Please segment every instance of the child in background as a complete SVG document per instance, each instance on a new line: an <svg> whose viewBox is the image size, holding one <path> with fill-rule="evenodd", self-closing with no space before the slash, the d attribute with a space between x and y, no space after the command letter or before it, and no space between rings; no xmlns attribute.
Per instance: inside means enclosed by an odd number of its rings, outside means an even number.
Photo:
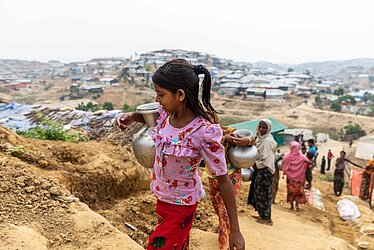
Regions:
<svg viewBox="0 0 374 250"><path fill-rule="evenodd" d="M311 190L313 177L312 166L310 167L308 167L305 173L305 179L306 183L305 188L309 190ZM312 151L308 151L306 154L306 156L309 160L313 162L314 157L314 153Z"/></svg>
<svg viewBox="0 0 374 250"><path fill-rule="evenodd" d="M325 174L325 170L326 162L325 156L322 156L321 163L321 167L320 172L321 174Z"/></svg>
<svg viewBox="0 0 374 250"><path fill-rule="evenodd" d="M334 156L331 151L331 149L328 150L327 159L327 163L328 163L327 167L327 171L329 171L331 167L331 162L334 157Z"/></svg>
<svg viewBox="0 0 374 250"><path fill-rule="evenodd" d="M216 177L221 195L227 211L230 222L230 249L245 249L244 240L239 228L234 191L227 173L224 148L221 143L222 137L222 131L219 125L211 122L215 122L216 112L210 102L211 77L209 71L201 65L194 66L182 59L175 59L161 66L154 74L152 78L157 95L156 100L161 106L157 125L153 130L153 138L156 148L156 152L151 189L157 200L156 212L160 222L149 238L147 249L178 249L189 249L189 235L195 215L198 203L205 194L201 180L198 174L199 164L203 158L209 167L210 174ZM119 125L122 129L126 129L128 124L135 121L144 122L142 116L136 113L122 115L118 120ZM199 74L204 74L202 85L202 102L199 101Z"/></svg>
<svg viewBox="0 0 374 250"><path fill-rule="evenodd" d="M306 147L302 147L301 149L301 153L304 155L306 155L307 151L307 148Z"/></svg>

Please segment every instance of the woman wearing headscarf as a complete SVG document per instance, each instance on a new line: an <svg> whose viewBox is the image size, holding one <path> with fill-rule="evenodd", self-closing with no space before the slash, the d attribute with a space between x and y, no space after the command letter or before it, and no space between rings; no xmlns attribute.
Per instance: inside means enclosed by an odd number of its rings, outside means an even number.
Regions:
<svg viewBox="0 0 374 250"><path fill-rule="evenodd" d="M292 211L294 208L294 201L297 210L299 209L299 205L307 202L304 190L305 178L305 174L308 168L312 167L312 161L308 159L305 155L300 152L300 144L293 140L290 144L290 152L286 154L282 162L282 169L284 173L287 177L287 202L290 202Z"/></svg>
<svg viewBox="0 0 374 250"><path fill-rule="evenodd" d="M258 149L258 156L254 167L255 171L252 180L247 203L253 206L259 215L258 222L269 225L273 224L271 217L272 193L273 178L275 171L275 151L277 144L270 133L272 125L271 121L267 119L261 119L257 126L256 133L256 137L253 141Z"/></svg>

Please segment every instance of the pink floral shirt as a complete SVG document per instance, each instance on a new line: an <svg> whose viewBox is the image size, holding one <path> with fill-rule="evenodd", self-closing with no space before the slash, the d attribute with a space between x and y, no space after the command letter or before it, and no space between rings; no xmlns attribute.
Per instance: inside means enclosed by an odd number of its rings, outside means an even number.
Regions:
<svg viewBox="0 0 374 250"><path fill-rule="evenodd" d="M220 143L222 138L222 131L219 125L211 123L201 117L197 117L183 128L174 128L169 122L169 115L161 108L159 117L157 121L157 125L152 131L152 139L154 140L156 148L156 156L153 171L153 176L151 184L151 192L160 200L171 204L182 205L194 205L203 198L205 194L201 180L198 174L198 167L203 158L209 167L210 175L217 176L225 175L227 171L223 145Z"/></svg>

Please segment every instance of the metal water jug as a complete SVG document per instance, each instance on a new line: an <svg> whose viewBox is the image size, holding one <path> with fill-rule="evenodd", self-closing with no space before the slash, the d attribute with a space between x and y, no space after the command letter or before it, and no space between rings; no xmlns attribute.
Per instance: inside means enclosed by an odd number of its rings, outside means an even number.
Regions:
<svg viewBox="0 0 374 250"><path fill-rule="evenodd" d="M249 167L251 168L242 168L241 171L242 177L242 181L247 182L247 181L251 181L254 173L254 171L253 167Z"/></svg>
<svg viewBox="0 0 374 250"><path fill-rule="evenodd" d="M276 167L279 169L277 170L282 170L282 159L278 160L276 163Z"/></svg>
<svg viewBox="0 0 374 250"><path fill-rule="evenodd" d="M228 150L228 157L231 163L237 168L248 168L253 166L257 158L258 154L258 152L256 146L252 146L238 147L234 145L235 146L231 146ZM249 130L245 129L239 129L233 132L233 134L239 137L251 137L253 133Z"/></svg>
<svg viewBox="0 0 374 250"><path fill-rule="evenodd" d="M139 132L135 134L133 138L132 145L133 151L136 158L141 165L146 168L153 168L155 157L155 147L154 142L152 138L151 130L156 126L156 122L158 115L158 109L160 105L157 101L153 103L144 104L137 106L136 111L137 113L142 115L146 123L146 125Z"/></svg>

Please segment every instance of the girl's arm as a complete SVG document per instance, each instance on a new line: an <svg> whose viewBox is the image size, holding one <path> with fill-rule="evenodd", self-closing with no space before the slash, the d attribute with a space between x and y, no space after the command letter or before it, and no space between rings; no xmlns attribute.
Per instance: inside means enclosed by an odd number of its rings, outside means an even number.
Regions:
<svg viewBox="0 0 374 250"><path fill-rule="evenodd" d="M228 175L226 174L221 176L217 176L218 186L226 208L229 217L230 223L230 249L234 249L243 250L245 249L245 244L244 239L240 231L238 219L237 214L237 210L235 197L233 187Z"/></svg>

